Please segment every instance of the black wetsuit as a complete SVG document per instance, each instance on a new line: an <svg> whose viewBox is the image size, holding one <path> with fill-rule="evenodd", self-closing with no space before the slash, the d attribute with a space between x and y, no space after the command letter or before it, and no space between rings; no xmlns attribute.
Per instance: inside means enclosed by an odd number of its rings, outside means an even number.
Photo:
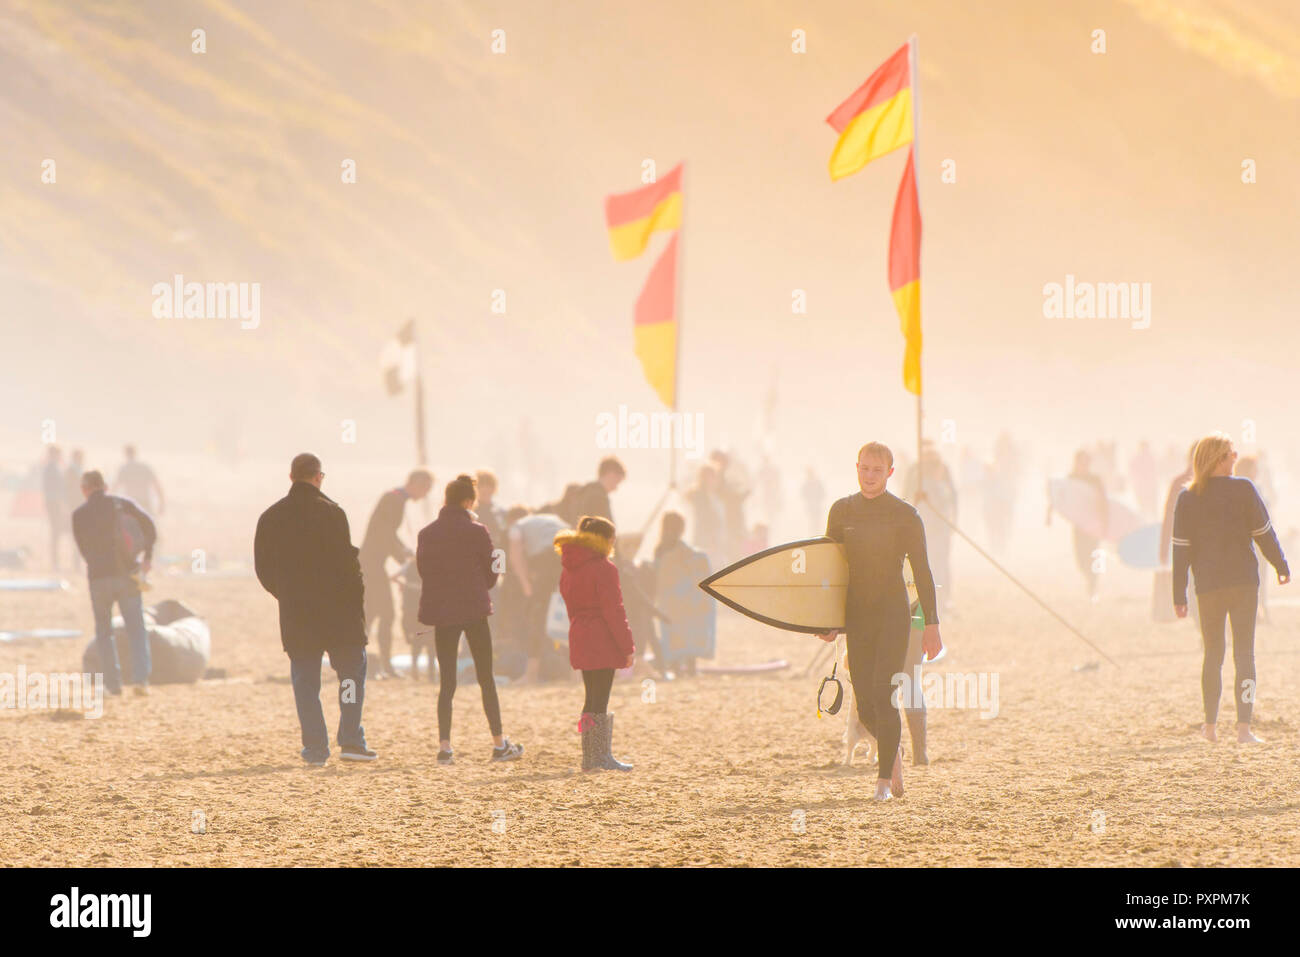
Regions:
<svg viewBox="0 0 1300 957"><path fill-rule="evenodd" d="M926 624L938 624L935 587L926 552L924 526L915 508L886 491L872 500L859 493L837 500L829 511L826 536L845 545L849 564L849 583L846 607L846 647L859 718L878 743L880 779L890 779L901 736L901 722L897 706L892 702L892 677L904 670L911 622L909 600L903 574L903 559L910 560Z"/></svg>

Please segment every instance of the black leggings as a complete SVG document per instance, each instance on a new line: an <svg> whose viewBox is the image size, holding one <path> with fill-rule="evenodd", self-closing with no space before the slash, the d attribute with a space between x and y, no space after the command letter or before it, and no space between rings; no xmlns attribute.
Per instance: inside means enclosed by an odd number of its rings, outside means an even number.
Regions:
<svg viewBox="0 0 1300 957"><path fill-rule="evenodd" d="M492 670L492 649L491 634L487 619L483 618L465 625L435 627L435 645L440 674L440 688L437 706L439 735L440 740L449 740L452 715L452 703L457 684L457 660L460 637L463 632L471 653L486 715L491 733L496 737L502 734L502 726L498 697Z"/></svg>
<svg viewBox="0 0 1300 957"><path fill-rule="evenodd" d="M893 675L904 672L911 621L909 605L905 595L899 600L882 602L873 608L850 609L846 635L847 656L859 719L877 741L880 779L890 780L901 737L901 721L897 704L893 700Z"/></svg>
<svg viewBox="0 0 1300 957"><path fill-rule="evenodd" d="M1221 673L1226 648L1225 617L1231 621L1233 654L1235 671L1235 692L1237 721L1244 724L1251 721L1256 682L1253 648L1258 596L1258 586L1248 585L1222 588L1196 594L1204 649L1202 680L1203 701L1206 724L1216 723L1221 695Z"/></svg>
<svg viewBox="0 0 1300 957"><path fill-rule="evenodd" d="M585 697L583 709L583 713L602 714L606 712L611 692L614 675L614 668L593 670L583 670L582 675L585 691Z"/></svg>

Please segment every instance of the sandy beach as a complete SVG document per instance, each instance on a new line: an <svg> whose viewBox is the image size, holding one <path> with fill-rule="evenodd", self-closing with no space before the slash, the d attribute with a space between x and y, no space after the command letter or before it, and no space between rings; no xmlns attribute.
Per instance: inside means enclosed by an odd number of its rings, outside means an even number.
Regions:
<svg viewBox="0 0 1300 957"><path fill-rule="evenodd" d="M942 625L951 651L935 670L998 675L998 714L984 719L976 709L932 709L928 767L912 768L907 738L906 795L884 806L870 802L875 769L841 767L843 716L816 718L815 693L822 671L800 677L820 643L726 615L720 622L719 663L738 664L786 658L792 667L777 674L615 684L616 752L637 764L633 773L581 774L576 720L582 694L577 683L501 689L506 732L527 747L521 763L493 765L476 686L462 687L455 706L456 765L436 765L435 689L423 681L369 681L364 723L378 763L310 768L302 765L287 665L279 646L274 605L251 578L165 578L150 597L177 597L205 613L213 630L213 667L225 669L227 678L155 688L151 697L111 699L99 720L42 710L0 712L0 742L9 758L0 769L0 858L11 866L465 865L868 866L1286 866L1300 861L1296 714L1300 712L1300 612L1284 604L1258 632L1260 691L1255 728L1267 743L1248 749L1233 744L1230 701L1219 719L1219 745L1198 738L1200 642L1190 622L1150 625L1138 575L1096 607L1077 597L1075 583L1033 582L1121 666L1109 665L1001 580L976 571L963 583L969 597ZM50 627L90 627L83 581L65 593L3 595L0 619ZM74 670L83 644L79 639L0 647L0 672ZM337 715L332 672L325 668L325 711L332 728Z"/></svg>

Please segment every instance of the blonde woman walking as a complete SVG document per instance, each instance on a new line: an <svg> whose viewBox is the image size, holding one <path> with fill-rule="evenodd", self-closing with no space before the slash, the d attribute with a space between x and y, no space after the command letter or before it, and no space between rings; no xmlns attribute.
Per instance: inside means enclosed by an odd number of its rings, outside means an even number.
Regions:
<svg viewBox="0 0 1300 957"><path fill-rule="evenodd" d="M1202 732L1208 741L1217 741L1215 729L1221 693L1221 673L1225 652L1225 618L1232 624L1238 744L1262 743L1250 730L1256 683L1253 642L1260 582L1253 541L1277 572L1279 585L1289 582L1289 569L1264 504L1251 480L1232 475L1237 455L1227 434L1215 433L1200 439L1193 450L1193 479L1179 495L1175 507L1172 537L1173 573L1173 600L1178 618L1187 617L1188 567L1194 576L1204 650L1202 686L1205 721Z"/></svg>

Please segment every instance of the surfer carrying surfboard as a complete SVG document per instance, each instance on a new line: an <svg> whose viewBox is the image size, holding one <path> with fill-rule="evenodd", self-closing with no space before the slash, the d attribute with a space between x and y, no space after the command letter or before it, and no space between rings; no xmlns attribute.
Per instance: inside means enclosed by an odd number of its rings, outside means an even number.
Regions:
<svg viewBox="0 0 1300 957"><path fill-rule="evenodd" d="M870 442L860 449L857 462L859 493L837 500L828 513L826 536L844 545L849 571L844 630L850 671L859 718L877 741L879 761L876 801L903 795L900 714L893 700L893 676L904 671L911 621L909 598L903 574L904 558L910 562L925 623L922 646L927 658L934 659L942 648L934 582L927 555L923 522L915 508L887 491L886 485L894 470L892 450L879 442ZM818 635L825 641L834 641L838 630Z"/></svg>

